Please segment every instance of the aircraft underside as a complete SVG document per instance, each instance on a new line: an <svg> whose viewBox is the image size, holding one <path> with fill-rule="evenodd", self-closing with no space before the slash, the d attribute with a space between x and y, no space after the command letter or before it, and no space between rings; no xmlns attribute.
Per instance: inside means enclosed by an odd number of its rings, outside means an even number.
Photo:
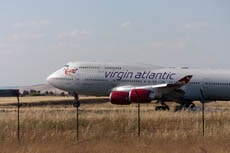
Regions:
<svg viewBox="0 0 230 153"><path fill-rule="evenodd" d="M175 106L174 111L176 111L192 109L195 107L195 103L194 105L193 101L187 100L183 98L177 99L176 101L165 97L162 97L162 98L149 101L150 102L140 102L143 103L154 103L154 101L156 101L155 104L156 104L155 109L157 111L165 111L170 110L169 104L168 106L166 103L170 102L174 102L178 104L178 105ZM80 107L80 100L78 94L76 92L72 92L72 96L73 94L75 101L74 99L73 106L76 107ZM132 103L130 102L131 103L123 104L117 104L120 105L127 105ZM103 96L105 96L104 94ZM135 103L137 103L136 101Z"/></svg>

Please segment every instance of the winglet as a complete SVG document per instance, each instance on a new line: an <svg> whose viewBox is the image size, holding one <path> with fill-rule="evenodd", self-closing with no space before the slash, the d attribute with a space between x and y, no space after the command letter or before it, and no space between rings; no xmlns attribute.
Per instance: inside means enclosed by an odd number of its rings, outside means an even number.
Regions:
<svg viewBox="0 0 230 153"><path fill-rule="evenodd" d="M190 80L191 80L192 76L193 75L188 75L177 81L177 83L187 84Z"/></svg>

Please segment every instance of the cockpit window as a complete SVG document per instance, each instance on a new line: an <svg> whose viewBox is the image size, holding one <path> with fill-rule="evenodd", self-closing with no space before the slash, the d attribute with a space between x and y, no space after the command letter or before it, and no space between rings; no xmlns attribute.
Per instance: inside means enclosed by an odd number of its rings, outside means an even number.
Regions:
<svg viewBox="0 0 230 153"><path fill-rule="evenodd" d="M65 67L69 67L69 65L67 64L65 65L63 66Z"/></svg>

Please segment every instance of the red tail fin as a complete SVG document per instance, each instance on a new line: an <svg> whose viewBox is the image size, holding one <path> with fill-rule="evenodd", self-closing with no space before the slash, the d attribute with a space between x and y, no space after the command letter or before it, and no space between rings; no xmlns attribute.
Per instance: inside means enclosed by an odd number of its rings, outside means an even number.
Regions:
<svg viewBox="0 0 230 153"><path fill-rule="evenodd" d="M191 80L192 76L193 75L188 75L186 76L181 79L176 82L178 83L182 83L186 84Z"/></svg>

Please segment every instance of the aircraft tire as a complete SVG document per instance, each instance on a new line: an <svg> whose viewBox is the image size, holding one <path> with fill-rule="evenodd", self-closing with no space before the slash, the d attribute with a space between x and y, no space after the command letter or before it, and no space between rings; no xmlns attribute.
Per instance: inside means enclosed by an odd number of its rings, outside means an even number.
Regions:
<svg viewBox="0 0 230 153"><path fill-rule="evenodd" d="M161 106L156 106L155 109L157 111L162 110Z"/></svg>
<svg viewBox="0 0 230 153"><path fill-rule="evenodd" d="M176 107L175 105L175 110L173 111L177 112L175 111L180 111L184 108L183 107L182 105L177 105Z"/></svg>
<svg viewBox="0 0 230 153"><path fill-rule="evenodd" d="M164 108L164 110L168 110L169 112L170 109L168 105L163 106Z"/></svg>
<svg viewBox="0 0 230 153"><path fill-rule="evenodd" d="M165 105L161 106L156 106L155 109L157 111L161 110L165 111L166 110L170 110L169 106L168 105Z"/></svg>

